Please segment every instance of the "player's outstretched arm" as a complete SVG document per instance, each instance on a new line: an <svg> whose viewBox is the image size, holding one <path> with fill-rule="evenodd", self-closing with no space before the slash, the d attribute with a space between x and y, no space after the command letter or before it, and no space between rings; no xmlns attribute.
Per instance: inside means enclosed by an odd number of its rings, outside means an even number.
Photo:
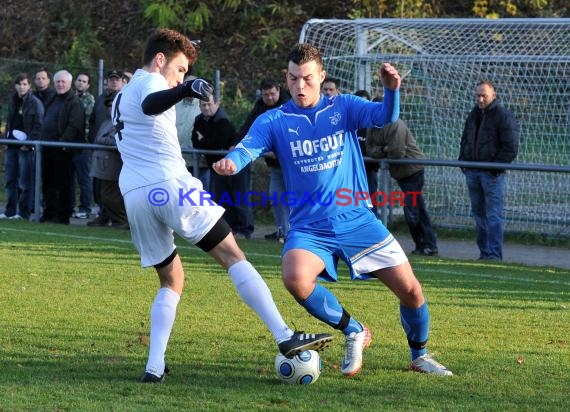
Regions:
<svg viewBox="0 0 570 412"><path fill-rule="evenodd" d="M388 63L383 63L380 69L380 75L382 82L383 86L393 91L398 90L401 84L401 79L399 73L395 67Z"/></svg>
<svg viewBox="0 0 570 412"><path fill-rule="evenodd" d="M144 114L149 115L157 115L167 110L185 97L190 97L197 98L204 101L209 101L214 91L213 86L203 79L198 78L196 79L187 81L175 87L149 94L144 100L141 105Z"/></svg>
<svg viewBox="0 0 570 412"><path fill-rule="evenodd" d="M213 170L220 175L231 175L235 173L237 169L236 165L235 164L231 159L224 158L212 164L212 166Z"/></svg>

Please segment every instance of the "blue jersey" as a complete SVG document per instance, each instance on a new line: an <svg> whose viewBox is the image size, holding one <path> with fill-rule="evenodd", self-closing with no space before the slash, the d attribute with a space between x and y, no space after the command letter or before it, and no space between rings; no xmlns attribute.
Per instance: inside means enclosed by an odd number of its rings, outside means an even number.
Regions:
<svg viewBox="0 0 570 412"><path fill-rule="evenodd" d="M353 95L322 96L318 104L312 108L300 108L291 100L279 107L268 111L258 117L242 140L228 156L237 166L239 171L247 164L264 153L271 151L275 153L280 163L287 193L276 201L286 201L291 207L290 222L292 226L301 225L349 212L356 209L369 207L367 179L362 155L356 133L357 129L378 126L397 120L399 113L399 91L386 90L384 103L371 102Z"/></svg>

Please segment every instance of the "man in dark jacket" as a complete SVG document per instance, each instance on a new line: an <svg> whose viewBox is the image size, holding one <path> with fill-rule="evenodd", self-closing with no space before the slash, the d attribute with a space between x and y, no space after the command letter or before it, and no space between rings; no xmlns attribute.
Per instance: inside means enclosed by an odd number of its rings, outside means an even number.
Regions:
<svg viewBox="0 0 570 412"><path fill-rule="evenodd" d="M225 111L221 107L215 96L211 96L209 101L200 101L200 108L201 114L196 117L192 133L192 143L194 148L209 150L228 150L237 144L236 139L237 134ZM221 176L212 172L211 177L211 185L213 189L214 201L225 208L224 218L231 228L235 236L249 239L254 229L253 218L251 207L245 204L243 197L249 189L243 190L242 177L238 175L230 176ZM205 155L210 170L213 163L221 159L224 155Z"/></svg>
<svg viewBox="0 0 570 412"><path fill-rule="evenodd" d="M278 107L287 101L291 97L287 93L281 90L281 86L277 81L270 79L263 79L260 84L260 88L261 96L256 101L253 108L247 117L238 134L239 140L243 138L257 117L270 109ZM277 201L272 204L272 208L276 230L274 233L265 235L265 239L283 242L289 228L289 208L285 202L281 201ZM285 191L285 186L280 165L274 153L269 152L264 155L265 162L270 171L269 190L270 197L275 192L279 200L281 196ZM243 176L241 179L248 188L251 178L251 166L249 165L234 177Z"/></svg>
<svg viewBox="0 0 570 412"><path fill-rule="evenodd" d="M515 158L518 151L520 130L518 123L514 115L497 100L494 86L488 79L479 83L476 90L477 100L477 106L472 109L466 121L461 141L459 160L468 161L511 163ZM471 204L471 208L476 226L476 241L480 251L479 259L490 260L502 260L502 253L504 226L503 206L504 202L505 178L505 170L492 170L464 168Z"/></svg>
<svg viewBox="0 0 570 412"><path fill-rule="evenodd" d="M438 254L437 244L430 218L422 193L424 182L424 166L419 164L390 164L389 168L390 174L396 181L406 195L404 199L404 216L415 244L415 249L412 254L431 256ZM388 124L381 128L373 128L367 129L366 144L367 155L374 158L382 158L397 159L401 158L412 159L422 159L426 157L418 146L415 139L406 124L399 118L396 122Z"/></svg>
<svg viewBox="0 0 570 412"><path fill-rule="evenodd" d="M72 74L65 70L60 70L54 76L56 94L52 99L46 102L44 119L41 136L43 140L62 142L85 143L85 122L84 107L75 91L71 89L72 83ZM71 193L69 189L72 180L73 160L73 155L78 149L63 147L45 147L42 153L42 188L44 203L43 215L40 219L41 222L51 221L56 223L69 224L69 219L72 213L72 206Z"/></svg>
<svg viewBox="0 0 570 412"><path fill-rule="evenodd" d="M4 213L0 214L0 219L29 219L32 207L33 187L34 153L31 146L8 145L5 156L5 165L6 208ZM6 139L29 140L39 140L44 112L43 103L31 92L31 83L27 74L23 73L15 77L15 92L11 97L8 103L8 109L6 129Z"/></svg>

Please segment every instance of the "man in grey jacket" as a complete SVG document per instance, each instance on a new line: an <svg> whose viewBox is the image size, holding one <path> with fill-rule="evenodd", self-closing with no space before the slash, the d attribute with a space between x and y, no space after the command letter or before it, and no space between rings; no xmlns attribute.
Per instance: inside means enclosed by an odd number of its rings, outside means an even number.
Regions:
<svg viewBox="0 0 570 412"><path fill-rule="evenodd" d="M102 209L96 219L88 222L88 226L111 226L116 228L129 229L127 217L123 198L120 191L118 182L122 164L120 153L116 150L97 149L93 151L92 159L91 174L98 186L98 197L97 201ZM97 131L94 139L94 143L108 146L116 146L115 135L115 129L113 125L110 113L114 94L105 99L104 103L107 108L107 117L100 125Z"/></svg>
<svg viewBox="0 0 570 412"><path fill-rule="evenodd" d="M391 176L395 179L402 190L406 195L404 199L404 215L412 237L415 243L415 249L412 254L431 256L438 254L437 242L430 218L422 193L424 182L424 166L417 164L390 164L389 168ZM426 157L418 147L415 139L406 124L399 118L396 122L388 124L381 128L372 128L367 130L366 141L367 155L374 158L382 158L397 159L401 158L412 159L422 159Z"/></svg>

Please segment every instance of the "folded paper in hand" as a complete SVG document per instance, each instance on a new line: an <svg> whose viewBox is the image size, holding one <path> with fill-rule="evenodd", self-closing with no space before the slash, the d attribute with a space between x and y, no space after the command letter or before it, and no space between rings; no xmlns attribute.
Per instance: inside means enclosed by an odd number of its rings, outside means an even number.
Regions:
<svg viewBox="0 0 570 412"><path fill-rule="evenodd" d="M24 141L27 140L27 135L25 132L18 130L13 130L12 133L13 137L18 140L20 141Z"/></svg>

